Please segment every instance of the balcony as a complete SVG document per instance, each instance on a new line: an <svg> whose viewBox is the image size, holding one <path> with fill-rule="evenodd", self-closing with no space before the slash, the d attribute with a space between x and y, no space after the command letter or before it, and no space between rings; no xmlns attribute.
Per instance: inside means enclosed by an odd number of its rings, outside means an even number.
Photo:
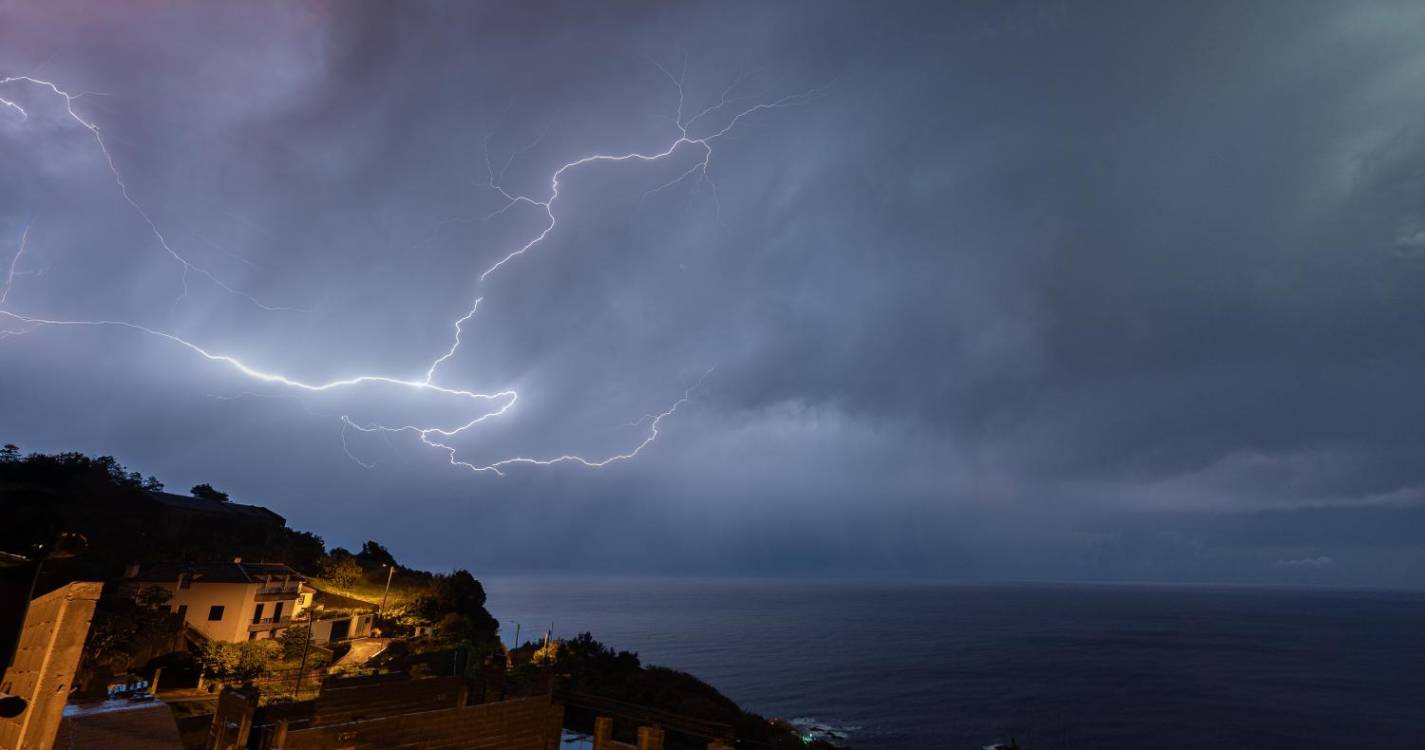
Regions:
<svg viewBox="0 0 1425 750"><path fill-rule="evenodd" d="M255 601L260 602L295 600L300 595L300 586L296 585L290 585L288 586L270 586L259 588L256 593L255 597Z"/></svg>
<svg viewBox="0 0 1425 750"><path fill-rule="evenodd" d="M289 625L293 622L293 618L289 615L284 615L280 617L261 618L250 623L249 628L249 632L259 631L282 627Z"/></svg>

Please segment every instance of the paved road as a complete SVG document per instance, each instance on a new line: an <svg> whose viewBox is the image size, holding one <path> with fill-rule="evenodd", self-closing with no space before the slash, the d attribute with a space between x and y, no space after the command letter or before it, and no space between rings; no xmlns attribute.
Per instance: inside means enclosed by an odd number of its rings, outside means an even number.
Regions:
<svg viewBox="0 0 1425 750"><path fill-rule="evenodd" d="M383 638L364 638L351 641L351 650L333 663L332 668L336 670L363 665L386 649L391 639Z"/></svg>

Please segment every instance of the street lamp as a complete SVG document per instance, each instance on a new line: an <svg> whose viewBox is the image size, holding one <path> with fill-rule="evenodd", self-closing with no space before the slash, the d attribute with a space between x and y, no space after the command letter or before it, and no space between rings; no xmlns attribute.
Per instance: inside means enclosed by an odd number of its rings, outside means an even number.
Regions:
<svg viewBox="0 0 1425 750"><path fill-rule="evenodd" d="M45 562L52 560L70 559L82 554L88 547L87 539L81 534L73 532L60 532L52 545L36 544L33 552L29 557L7 554L3 557L5 563L19 566L27 562L35 564L35 568L27 594L19 609L18 618L19 625L14 643L4 663L5 669L11 665L18 648L20 638L30 602L34 597Z"/></svg>

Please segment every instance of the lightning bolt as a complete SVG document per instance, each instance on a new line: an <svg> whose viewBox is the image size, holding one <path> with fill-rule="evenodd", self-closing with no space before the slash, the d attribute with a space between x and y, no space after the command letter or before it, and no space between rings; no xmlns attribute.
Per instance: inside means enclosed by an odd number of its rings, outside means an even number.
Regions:
<svg viewBox="0 0 1425 750"><path fill-rule="evenodd" d="M451 466L503 476L508 468L518 465L547 466L570 463L593 469L634 458L657 439L664 422L686 405L714 368L710 368L674 402L661 413L645 415L630 426L648 425L644 436L632 448L597 459L567 453L549 458L514 456L483 465L459 459L457 448L444 442L513 409L520 398L513 389L486 394L436 383L438 369L458 353L465 325L477 314L483 297L475 299L468 312L454 321L452 345L428 364L421 379L365 374L313 383L253 366L232 355L215 352L172 333L123 320L69 320L31 316L0 308L0 316L30 327L120 328L164 340L253 380L302 392L319 393L372 383L452 397L475 406L475 417L448 426L359 424L348 415L340 415L342 448L348 457L367 469L375 464L361 460L350 451L346 439L349 431L387 434L413 432L424 445L446 452ZM491 218L523 204L542 211L546 223L533 237L507 252L477 277L482 284L498 270L544 243L558 226L557 202L561 195L561 180L573 170L603 164L660 162L684 150L694 150L696 162L680 175L649 192L664 190L695 175L715 188L709 174L715 144L747 118L766 111L804 104L821 90L814 90L748 106L724 118L720 126L702 128L701 124L728 110L741 79L724 91L718 103L685 117L685 75L674 77L663 66L657 66L677 88L679 102L671 119L677 132L662 146L628 153L592 154L564 163L550 174L548 196L540 198L508 191L502 181L515 157L536 145L537 141L512 154L497 174L486 151L489 186L507 201ZM226 285L173 250L154 221L133 198L102 137L98 126L77 114L72 106L76 97L50 82L24 76L0 78L0 84L25 83L44 88L63 98L69 116L92 134L125 201L139 214L163 249L183 266L186 297L188 272L198 273L229 292L246 298L264 309L274 309ZM0 104L27 119L29 113L18 103L0 96ZM15 272L13 261L6 291Z"/></svg>
<svg viewBox="0 0 1425 750"><path fill-rule="evenodd" d="M731 133L743 119L763 111L788 107L804 103L820 93L820 89L786 96L771 102L757 104L737 112L721 128L711 129L704 135L694 136L691 131L699 121L723 110L730 102L730 94L737 84L727 90L719 104L710 106L691 118L684 119L683 110L685 100L683 78L673 76L661 66L657 66L678 87L679 103L673 120L679 135L660 150L614 154L597 154L583 157L563 164L552 173L548 197L542 200L523 194L511 194L491 172L489 186L507 200L506 204L490 216L498 215L522 203L542 210L546 217L545 227L530 240L510 252L480 274L479 279L482 283L503 266L541 244L557 226L555 203L560 196L560 181L571 170L597 163L654 162L669 158L685 146L701 150L702 158L681 175L649 192L656 192L676 184L695 174L712 184L708 175L715 141Z"/></svg>
<svg viewBox="0 0 1425 750"><path fill-rule="evenodd" d="M706 371L694 384L684 391L683 396L672 404L668 409L652 417L648 432L644 439L632 449L624 453L612 455L600 460L591 460L575 455L564 455L547 459L520 457L507 458L484 467L469 466L477 471L490 470L501 475L501 468L517 464L548 466L569 462L580 464L589 468L600 468L609 464L634 458L646 447L655 441L659 435L659 428L663 420L670 417L691 400L692 394L715 369L715 366Z"/></svg>
<svg viewBox="0 0 1425 750"><path fill-rule="evenodd" d="M32 224L27 224L23 231L17 252L12 258L6 274L4 286L0 291L0 309L2 309L14 285L15 276L20 275L18 269L19 263L27 248L29 236ZM0 341L26 333L31 329L26 328L12 329L0 329Z"/></svg>
<svg viewBox="0 0 1425 750"><path fill-rule="evenodd" d="M23 231L17 252L13 257L7 272L3 289L0 289L0 306L4 305L13 286L20 260L26 249L32 224L27 224Z"/></svg>
<svg viewBox="0 0 1425 750"><path fill-rule="evenodd" d="M71 94L52 82L25 75L0 78L0 86L19 83L29 84L49 91L63 99L65 110L70 118L90 133L97 145L123 199L147 226L159 245L182 269L181 281L182 291L175 301L174 306L188 297L190 290L188 284L189 273L196 273L226 292L245 299L256 307L268 311L305 311L298 308L274 306L263 303L248 293L233 288L206 269L193 264L189 259L172 248L163 232L149 214L133 196L106 143L97 124L79 115L74 108L75 101L87 93ZM22 120L28 120L29 112L15 101L0 96L0 104L20 113Z"/></svg>

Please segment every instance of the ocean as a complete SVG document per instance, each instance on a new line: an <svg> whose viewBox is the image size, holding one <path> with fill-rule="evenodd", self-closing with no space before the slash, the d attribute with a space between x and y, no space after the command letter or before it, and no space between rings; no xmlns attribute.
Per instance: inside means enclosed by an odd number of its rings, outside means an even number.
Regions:
<svg viewBox="0 0 1425 750"><path fill-rule="evenodd" d="M1170 585L1031 584L971 585L912 582L846 582L722 579L497 577L482 579L505 640L538 638L552 624L556 638L588 630L609 646L638 652L645 662L686 670L715 686L748 710L793 721L808 732L834 732L856 750L973 749L1013 738L1031 748L1122 748L1143 749L1425 747L1425 593Z"/></svg>

